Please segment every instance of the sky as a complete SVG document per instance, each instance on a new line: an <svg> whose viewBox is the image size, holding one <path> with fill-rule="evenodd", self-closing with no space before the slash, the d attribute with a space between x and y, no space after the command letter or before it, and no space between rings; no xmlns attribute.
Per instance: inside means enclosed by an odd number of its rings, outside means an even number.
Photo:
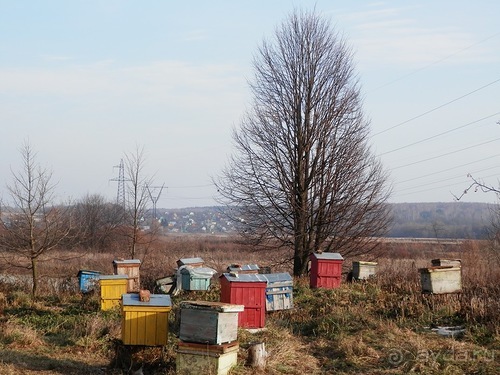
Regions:
<svg viewBox="0 0 500 375"><path fill-rule="evenodd" d="M58 0L22 1L0 0L0 197L7 203L9 198L5 187L12 182L12 173L22 170L20 149L27 141L36 152L36 160L42 167L52 171L58 200L79 200L88 194L100 194L111 201L116 200L120 159L140 148L145 150L145 173L152 178L151 190L159 208L177 208L215 205L216 190L212 183L235 150L231 138L231 130L238 125L251 102L252 59L264 39L272 40L275 29L296 9L315 11L330 21L335 30L341 33L354 53L353 61L362 89L364 113L370 121L370 146L388 172L393 191L389 202L453 202L473 182L468 175L496 188L500 177L500 25L500 2L495 0L465 1L409 1L263 0L241 1L218 0L204 1ZM471 191L460 199L465 202L497 202L496 194Z"/></svg>

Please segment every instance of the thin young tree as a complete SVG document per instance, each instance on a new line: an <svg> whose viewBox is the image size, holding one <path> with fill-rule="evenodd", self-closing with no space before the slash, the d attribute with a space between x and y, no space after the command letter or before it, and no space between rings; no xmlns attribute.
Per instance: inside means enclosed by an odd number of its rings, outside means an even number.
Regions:
<svg viewBox="0 0 500 375"><path fill-rule="evenodd" d="M25 142L20 151L22 159L22 169L18 171L12 171L12 183L6 186L10 197L8 213L4 213L0 222L0 246L3 250L6 258L13 265L30 269L32 274L32 294L35 299L38 291L39 277L38 262L41 256L58 247L71 233L73 224L70 211L67 206L54 204L54 193L55 185L52 180L52 172L40 166L36 160L36 155L29 143Z"/></svg>
<svg viewBox="0 0 500 375"><path fill-rule="evenodd" d="M387 175L380 162L372 153L368 145L369 123L363 113L360 85L354 71L353 54L343 38L330 26L329 22L313 12L295 11L276 29L274 40L263 42L254 59L255 76L250 85L254 98L252 107L246 114L239 127L232 132L236 150L219 177L213 180L220 194L220 201L231 208L233 218L240 223L238 229L245 239L264 248L282 246L293 249L293 273L298 276L306 273L309 254L316 252L340 252L344 255L357 255L368 252L377 245L372 237L384 234L390 220L387 202L390 192L387 182Z"/></svg>
<svg viewBox="0 0 500 375"><path fill-rule="evenodd" d="M129 256L134 259L137 255L139 245L144 245L144 252L146 252L149 245L154 241L155 237L153 232L149 231L141 235L141 227L147 207L149 197L147 186L152 185L152 179L145 174L146 156L143 148L136 147L136 151L125 154L124 163L124 171L126 182L126 196L125 221L130 229L127 234L129 245Z"/></svg>

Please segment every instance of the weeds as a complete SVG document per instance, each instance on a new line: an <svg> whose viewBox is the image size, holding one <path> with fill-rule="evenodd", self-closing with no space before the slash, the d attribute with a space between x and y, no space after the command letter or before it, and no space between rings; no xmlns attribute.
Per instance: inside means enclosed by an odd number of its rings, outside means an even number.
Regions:
<svg viewBox="0 0 500 375"><path fill-rule="evenodd" d="M266 314L266 329L256 333L240 330L238 336L240 348L237 366L231 371L232 375L255 374L246 364L246 349L251 342L264 341L269 355L265 374L397 374L401 373L454 374L470 373L493 374L499 368L500 333L500 269L490 256L484 256L481 243L468 242L459 247L433 249L428 245L405 245L400 251L393 243L378 256L379 269L376 277L367 281L348 283L344 281L338 289L310 289L308 277L294 279L294 308ZM169 344L162 348L124 347L120 342L121 313L119 309L100 311L99 294L81 295L53 282L42 288L44 292L37 301L31 301L28 282L16 283L13 276L13 284L0 284L0 374L30 374L42 371L47 374L125 374L140 367L147 374L174 374L177 337L179 329L179 303L184 300L202 300L217 301L220 293L217 276L212 281L212 287L208 292L184 291L172 298L173 305L169 318ZM153 285L155 278L172 274L177 259L190 256L202 256L209 266L221 272L231 263L279 264L276 259L285 254L275 253L272 258L250 250L228 239L200 237L174 237L149 253L141 269L141 278L146 286ZM430 258L462 258L462 293L454 295L422 295L418 269L429 265ZM86 257L75 258L73 263L53 265L49 262L43 263L43 273L57 275L60 280L68 280L68 275L76 275L79 268L95 269L105 273L112 273L112 261L117 254L105 253L91 253ZM440 326L463 326L466 330L462 338L442 338L433 329ZM278 271L291 271L282 263ZM77 285L74 276L70 284Z"/></svg>

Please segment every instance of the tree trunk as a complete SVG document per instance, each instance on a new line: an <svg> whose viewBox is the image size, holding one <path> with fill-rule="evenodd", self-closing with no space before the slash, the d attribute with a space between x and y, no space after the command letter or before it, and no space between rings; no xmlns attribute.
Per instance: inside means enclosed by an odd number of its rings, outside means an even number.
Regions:
<svg viewBox="0 0 500 375"><path fill-rule="evenodd" d="M265 349L265 342L255 342L250 344L250 348L249 346L248 352L247 365L260 370L265 370L266 362L268 354Z"/></svg>
<svg viewBox="0 0 500 375"><path fill-rule="evenodd" d="M32 278L32 296L34 300L37 296L38 286L38 278L37 259L35 258L31 258Z"/></svg>

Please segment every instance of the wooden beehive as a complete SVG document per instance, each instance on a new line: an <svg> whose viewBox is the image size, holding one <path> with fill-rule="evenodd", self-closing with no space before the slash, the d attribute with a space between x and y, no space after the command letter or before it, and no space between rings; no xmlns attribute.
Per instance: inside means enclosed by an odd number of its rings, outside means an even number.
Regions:
<svg viewBox="0 0 500 375"><path fill-rule="evenodd" d="M231 368L237 364L237 358L239 347L238 342L221 345L211 345L195 343L179 342L177 350L176 361L176 373L184 375L203 374L224 375L228 374Z"/></svg>
<svg viewBox="0 0 500 375"><path fill-rule="evenodd" d="M360 261L356 261L352 263L353 279L358 280L366 280L376 275L377 266L377 262Z"/></svg>
<svg viewBox="0 0 500 375"><path fill-rule="evenodd" d="M128 293L138 292L140 289L140 269L141 261L137 259L131 259L125 260L120 259L120 260L113 260L114 275L128 275Z"/></svg>
<svg viewBox="0 0 500 375"><path fill-rule="evenodd" d="M85 293L86 293L90 292L94 290L98 282L100 273L99 271L84 270L80 270L77 275L79 283L79 288L80 292Z"/></svg>
<svg viewBox="0 0 500 375"><path fill-rule="evenodd" d="M275 311L289 309L293 308L293 279L289 273L276 273L272 274L261 274L267 280L266 293L266 311Z"/></svg>
<svg viewBox="0 0 500 375"><path fill-rule="evenodd" d="M311 262L310 275L310 288L335 288L340 286L343 258L339 253L313 253L310 257Z"/></svg>
<svg viewBox="0 0 500 375"><path fill-rule="evenodd" d="M168 336L168 315L172 305L170 295L151 294L149 302L141 302L138 294L124 294L122 297L122 341L124 345L162 346L167 344Z"/></svg>
<svg viewBox="0 0 500 375"><path fill-rule="evenodd" d="M461 292L462 287L461 282L461 267L445 266L434 266L436 267L423 268L419 269L421 280L422 293L437 294L457 293Z"/></svg>
<svg viewBox="0 0 500 375"><path fill-rule="evenodd" d="M221 288L220 301L226 303L244 305L244 311L239 313L238 322L238 326L246 328L263 328L265 325L265 319L266 297L265 293L267 285L267 281L261 274L250 274L234 275L227 273L220 275L220 284Z"/></svg>
<svg viewBox="0 0 500 375"><path fill-rule="evenodd" d="M231 304L220 302L196 301L183 301L180 305L180 328L179 337L182 341L189 342L202 343L214 345L228 343L237 340L238 322L238 314L244 310L244 306Z"/></svg>
<svg viewBox="0 0 500 375"><path fill-rule="evenodd" d="M214 269L206 267L195 267L185 266L180 269L181 281L181 285L183 290L201 290L205 291L208 290L211 284L211 278L216 272Z"/></svg>
<svg viewBox="0 0 500 375"><path fill-rule="evenodd" d="M122 295L127 293L128 285L128 277L125 275L102 275L99 277L100 289L101 310L108 310L120 306L121 302Z"/></svg>

